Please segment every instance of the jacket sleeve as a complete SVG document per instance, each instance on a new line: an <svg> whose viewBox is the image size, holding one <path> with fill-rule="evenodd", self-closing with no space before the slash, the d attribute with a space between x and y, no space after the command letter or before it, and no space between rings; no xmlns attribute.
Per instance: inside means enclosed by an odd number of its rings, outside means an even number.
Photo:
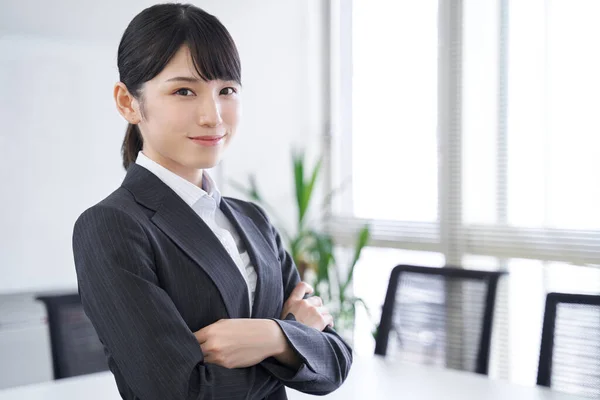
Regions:
<svg viewBox="0 0 600 400"><path fill-rule="evenodd" d="M345 380L349 372L353 360L351 348L334 330L328 327L322 332L295 320L294 316L290 314L284 320L274 319L279 325L289 343L301 359L302 363L299 369L295 371L279 363L274 358L269 358L261 363L266 369L287 386L302 392L317 395L325 395L337 389ZM264 211L259 207L254 205L268 224L272 239L281 262L284 292L284 299L287 300L295 287L300 281L300 277L293 260L289 253L284 249L280 235L270 223Z"/></svg>
<svg viewBox="0 0 600 400"><path fill-rule="evenodd" d="M147 400L182 399L248 399L263 398L283 385L261 365L246 368L228 369L212 364L205 364L200 346L168 295L159 285L155 269L153 251L147 235L140 224L128 214L115 208L97 205L83 213L75 224L73 236L73 251L81 299L85 311L125 380L137 397Z"/></svg>

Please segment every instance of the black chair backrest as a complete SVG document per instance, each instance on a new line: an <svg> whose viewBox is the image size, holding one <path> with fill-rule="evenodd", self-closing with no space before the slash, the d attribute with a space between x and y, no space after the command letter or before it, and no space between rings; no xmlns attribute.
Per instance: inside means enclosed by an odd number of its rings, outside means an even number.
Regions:
<svg viewBox="0 0 600 400"><path fill-rule="evenodd" d="M53 360L54 378L58 379L108 370L108 366L103 346L98 337L96 331L84 312L78 294L70 294L68 295L40 296L36 298L45 304L47 310L50 333L50 338Z"/></svg>
<svg viewBox="0 0 600 400"><path fill-rule="evenodd" d="M546 300L537 378L537 384L549 387L555 390L596 399L600 399L600 295L557 293L548 293Z"/></svg>
<svg viewBox="0 0 600 400"><path fill-rule="evenodd" d="M399 265L394 268L391 274L376 339L375 355L388 355L390 342L396 344L394 356L407 361L440 366L484 374L488 373L493 318L498 282L505 271L482 271L452 267L437 268L407 265Z"/></svg>

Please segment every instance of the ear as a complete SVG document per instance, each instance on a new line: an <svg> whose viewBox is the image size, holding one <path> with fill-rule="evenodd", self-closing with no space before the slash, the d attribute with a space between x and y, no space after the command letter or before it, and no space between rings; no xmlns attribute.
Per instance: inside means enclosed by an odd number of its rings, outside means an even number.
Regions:
<svg viewBox="0 0 600 400"><path fill-rule="evenodd" d="M140 123L142 119L138 101L131 94L123 82L119 82L115 84L114 91L114 97L117 108L119 112L128 122L132 124L136 124Z"/></svg>

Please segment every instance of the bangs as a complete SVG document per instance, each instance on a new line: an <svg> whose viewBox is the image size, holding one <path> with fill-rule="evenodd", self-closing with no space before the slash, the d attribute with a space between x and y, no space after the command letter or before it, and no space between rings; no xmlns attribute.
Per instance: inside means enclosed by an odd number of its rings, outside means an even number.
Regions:
<svg viewBox="0 0 600 400"><path fill-rule="evenodd" d="M196 70L200 77L206 81L217 80L233 81L241 85L241 65L238 52L234 42L228 32L220 22L215 18L198 18L194 15L187 15L188 18L185 25L185 43L189 47L191 56Z"/></svg>
<svg viewBox="0 0 600 400"><path fill-rule="evenodd" d="M206 81L217 80L233 81L241 85L241 63L235 43L227 30L216 17L198 8L188 4L160 4L148 8L136 16L128 26L119 45L118 62L120 78L135 95L142 84L152 79L162 71L182 45L188 45L195 69L200 77Z"/></svg>

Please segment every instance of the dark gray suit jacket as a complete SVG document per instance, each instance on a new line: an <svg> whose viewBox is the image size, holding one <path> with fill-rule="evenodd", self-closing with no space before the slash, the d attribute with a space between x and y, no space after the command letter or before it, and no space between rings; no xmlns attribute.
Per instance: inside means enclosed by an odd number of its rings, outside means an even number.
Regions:
<svg viewBox="0 0 600 400"><path fill-rule="evenodd" d="M181 198L151 172L132 163L120 188L81 215L74 226L73 246L79 289L84 309L91 320L106 350L109 365L123 398L148 400L189 399L286 399L284 385L307 393L326 394L338 388L346 378L352 362L351 348L332 330L319 331L294 320L293 316L279 320L283 304L299 281L299 276L290 255L283 249L280 237L261 209L251 203L229 198L222 198L221 208L239 232L246 245L258 277L253 309L250 314L247 285L234 262L211 230ZM299 370L292 370L270 357L252 368L229 369L203 362L203 355L193 332L224 318L263 318L276 320L291 345L303 362Z"/></svg>

